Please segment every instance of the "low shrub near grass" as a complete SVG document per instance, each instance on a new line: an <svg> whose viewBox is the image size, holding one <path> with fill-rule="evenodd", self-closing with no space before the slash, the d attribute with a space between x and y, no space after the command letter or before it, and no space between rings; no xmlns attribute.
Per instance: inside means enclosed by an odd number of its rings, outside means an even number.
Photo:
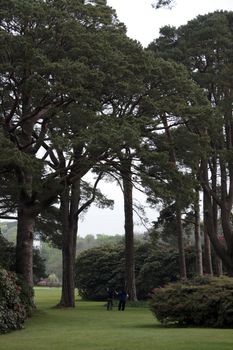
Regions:
<svg viewBox="0 0 233 350"><path fill-rule="evenodd" d="M190 281L170 284L162 288L154 289L151 297L150 306L152 312L161 323L166 324L174 323L180 325L186 325L212 327L233 327L233 278L224 277L218 278L212 278L205 277L201 278L197 278Z"/></svg>
<svg viewBox="0 0 233 350"><path fill-rule="evenodd" d="M32 306L32 300L31 290L24 284L23 279L19 280L16 274L12 272L2 269L0 269L0 334L5 333L11 330L23 328L22 327L25 319L31 310Z"/></svg>

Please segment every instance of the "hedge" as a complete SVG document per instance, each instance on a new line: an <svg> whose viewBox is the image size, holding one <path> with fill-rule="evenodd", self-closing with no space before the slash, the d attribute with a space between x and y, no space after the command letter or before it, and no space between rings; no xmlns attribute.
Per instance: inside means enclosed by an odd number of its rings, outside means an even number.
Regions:
<svg viewBox="0 0 233 350"><path fill-rule="evenodd" d="M193 326L216 327L220 328L224 327L233 328L233 278L228 277L212 278L204 277L181 283L177 283L169 284L163 288L158 288L154 289L150 305L151 311L162 324L176 324L182 326L192 325Z"/></svg>

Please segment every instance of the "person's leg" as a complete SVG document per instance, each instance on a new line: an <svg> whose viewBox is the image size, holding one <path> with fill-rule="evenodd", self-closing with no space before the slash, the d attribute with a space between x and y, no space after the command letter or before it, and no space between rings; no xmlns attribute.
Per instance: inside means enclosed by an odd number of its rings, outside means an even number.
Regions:
<svg viewBox="0 0 233 350"><path fill-rule="evenodd" d="M124 301L122 302L122 306L121 310L124 311L125 310L125 306L126 302Z"/></svg>
<svg viewBox="0 0 233 350"><path fill-rule="evenodd" d="M119 301L118 308L119 312L121 309L121 303L123 302Z"/></svg>

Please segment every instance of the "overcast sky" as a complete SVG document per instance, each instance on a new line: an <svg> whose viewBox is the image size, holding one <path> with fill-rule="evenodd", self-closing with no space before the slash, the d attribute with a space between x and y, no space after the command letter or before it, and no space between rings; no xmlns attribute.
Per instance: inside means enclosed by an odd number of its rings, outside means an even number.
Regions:
<svg viewBox="0 0 233 350"><path fill-rule="evenodd" d="M218 10L233 10L233 0L175 0L176 5L171 10L167 9L162 9L156 10L151 7L153 0L107 0L108 5L112 7L116 10L119 19L126 24L128 31L128 36L138 40L145 46L146 46L159 35L159 28L165 25L169 25L178 26L185 23L200 14L206 14Z"/></svg>
<svg viewBox="0 0 233 350"><path fill-rule="evenodd" d="M152 0L107 0L108 4L116 10L119 19L126 24L128 36L139 41L145 47L159 35L159 28L165 25L179 26L186 23L200 14L206 14L218 10L233 10L233 0L176 0L176 4L172 10L165 9L155 10L151 7ZM100 233L111 234L124 234L124 227L123 204L122 195L120 188L108 183L101 186L103 192L110 198L115 200L114 210L104 210L93 207L89 209L88 213L84 216L79 225L79 235L84 236L88 234L96 234ZM135 214L135 232L144 232L145 230ZM135 200L138 200L141 204L145 204L145 196L137 191L134 191ZM151 220L155 219L157 214L155 210L147 209L148 218Z"/></svg>

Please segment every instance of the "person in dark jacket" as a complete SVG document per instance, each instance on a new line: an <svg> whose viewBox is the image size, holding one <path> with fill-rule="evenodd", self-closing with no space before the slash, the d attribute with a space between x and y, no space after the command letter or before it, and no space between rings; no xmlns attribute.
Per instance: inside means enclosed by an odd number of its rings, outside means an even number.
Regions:
<svg viewBox="0 0 233 350"><path fill-rule="evenodd" d="M114 291L112 289L108 288L107 289L107 308L108 312L110 309L111 311L113 307Z"/></svg>
<svg viewBox="0 0 233 350"><path fill-rule="evenodd" d="M123 288L118 294L119 301L118 306L118 310L120 311L124 311L125 309L126 302L127 298L127 294L125 290Z"/></svg>

